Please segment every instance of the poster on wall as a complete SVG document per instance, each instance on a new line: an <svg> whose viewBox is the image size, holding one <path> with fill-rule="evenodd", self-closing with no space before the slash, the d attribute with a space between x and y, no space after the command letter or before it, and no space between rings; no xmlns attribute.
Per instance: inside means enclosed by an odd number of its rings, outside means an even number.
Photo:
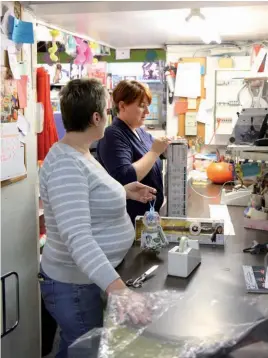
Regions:
<svg viewBox="0 0 268 358"><path fill-rule="evenodd" d="M142 79L145 80L160 80L160 69L159 62L145 62L142 66L143 71L143 75Z"/></svg>
<svg viewBox="0 0 268 358"><path fill-rule="evenodd" d="M85 65L81 65L81 78L88 78L88 73L87 64L83 64Z"/></svg>
<svg viewBox="0 0 268 358"><path fill-rule="evenodd" d="M71 73L70 65L68 64L62 64L58 63L53 66L54 75L52 79L53 82L51 83L56 84L66 84L70 79L70 71Z"/></svg>
<svg viewBox="0 0 268 358"><path fill-rule="evenodd" d="M4 86L1 86L1 123L8 123L17 121L18 117L19 102L18 97L17 85L17 81L13 79L7 79L5 80L4 81Z"/></svg>
<svg viewBox="0 0 268 358"><path fill-rule="evenodd" d="M50 84L65 84L70 80L71 76L71 65L69 64L64 64L56 63L51 65L47 64L39 64L38 67L43 67L48 73L50 77Z"/></svg>
<svg viewBox="0 0 268 358"><path fill-rule="evenodd" d="M91 78L95 78L101 81L101 83L105 86L106 86L107 70L107 63L105 62L97 62L99 63L95 63L88 65L88 77Z"/></svg>
<svg viewBox="0 0 268 358"><path fill-rule="evenodd" d="M81 65L76 65L78 64L71 63L70 66L70 79L72 80L81 78Z"/></svg>

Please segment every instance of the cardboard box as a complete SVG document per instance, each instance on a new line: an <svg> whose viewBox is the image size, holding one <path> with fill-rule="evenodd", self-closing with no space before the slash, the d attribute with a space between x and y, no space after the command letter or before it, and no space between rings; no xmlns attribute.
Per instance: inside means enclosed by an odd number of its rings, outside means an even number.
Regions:
<svg viewBox="0 0 268 358"><path fill-rule="evenodd" d="M200 244L209 245L215 245L224 246L225 242L224 237L224 220L216 220L204 218L193 218L161 217L161 225L166 236L169 242L174 243L178 243L178 242L182 236L187 236L188 238L198 240ZM136 240L140 240L142 232L145 228L143 222L143 218L144 217L140 216L136 218L135 226L136 234Z"/></svg>

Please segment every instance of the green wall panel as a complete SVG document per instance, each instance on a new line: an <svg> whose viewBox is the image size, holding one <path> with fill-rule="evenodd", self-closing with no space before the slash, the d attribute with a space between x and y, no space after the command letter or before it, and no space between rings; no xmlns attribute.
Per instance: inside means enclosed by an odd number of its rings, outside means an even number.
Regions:
<svg viewBox="0 0 268 358"><path fill-rule="evenodd" d="M148 49L150 50L142 49L135 49L130 51L130 59L126 60L116 60L115 57L115 50L112 49L110 55L108 56L102 56L98 57L100 61L111 62L151 62L159 60L166 60L166 54L165 50L161 49ZM68 54L64 52L59 52L61 53L57 54L61 63L70 63L72 59L72 57L68 55ZM43 53L39 52L41 53L37 53L37 60L38 64L47 63L46 58L48 55L47 53Z"/></svg>
<svg viewBox="0 0 268 358"><path fill-rule="evenodd" d="M161 49L154 49L150 50L142 49L135 49L130 51L130 59L126 60L116 60L115 51L116 50L111 50L111 52L110 56L105 56L101 57L102 62L103 61L110 62L119 62L117 63L124 62L149 62L154 60L166 60L166 54L165 50Z"/></svg>

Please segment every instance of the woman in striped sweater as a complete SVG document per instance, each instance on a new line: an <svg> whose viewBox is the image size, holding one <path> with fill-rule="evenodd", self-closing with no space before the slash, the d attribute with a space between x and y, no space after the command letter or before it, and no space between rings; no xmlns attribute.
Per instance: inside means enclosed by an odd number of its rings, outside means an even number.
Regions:
<svg viewBox="0 0 268 358"><path fill-rule="evenodd" d="M63 122L66 130L66 136L52 147L45 160L40 173L40 192L43 203L47 234L47 241L42 254L40 277L42 295L47 309L57 322L61 329L61 341L57 358L66 358L68 354L68 346L91 329L102 326L103 318L103 310L101 292L111 293L116 290L127 289L115 269L123 260L134 240L134 229L126 210L126 199L146 202L155 198L155 190L139 183L133 183L123 186L111 177L89 152L90 145L103 136L106 120L106 93L100 82L92 80L73 80L64 87L60 99ZM138 319L146 316L146 308L141 305ZM128 314L135 317L135 310L129 310Z"/></svg>

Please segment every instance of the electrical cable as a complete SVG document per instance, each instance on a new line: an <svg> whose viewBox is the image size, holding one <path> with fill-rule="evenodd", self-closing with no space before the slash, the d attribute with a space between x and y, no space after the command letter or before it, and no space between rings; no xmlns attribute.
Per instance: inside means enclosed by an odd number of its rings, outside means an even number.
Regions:
<svg viewBox="0 0 268 358"><path fill-rule="evenodd" d="M208 196L204 195L199 192L195 190L192 184L191 180L190 179L189 184L190 186L193 191L194 192L198 195L206 199L217 199L221 194L223 190L225 185L229 183L234 183L234 181L228 181L223 184L219 192L216 196ZM230 192L232 191L230 190L229 190Z"/></svg>

